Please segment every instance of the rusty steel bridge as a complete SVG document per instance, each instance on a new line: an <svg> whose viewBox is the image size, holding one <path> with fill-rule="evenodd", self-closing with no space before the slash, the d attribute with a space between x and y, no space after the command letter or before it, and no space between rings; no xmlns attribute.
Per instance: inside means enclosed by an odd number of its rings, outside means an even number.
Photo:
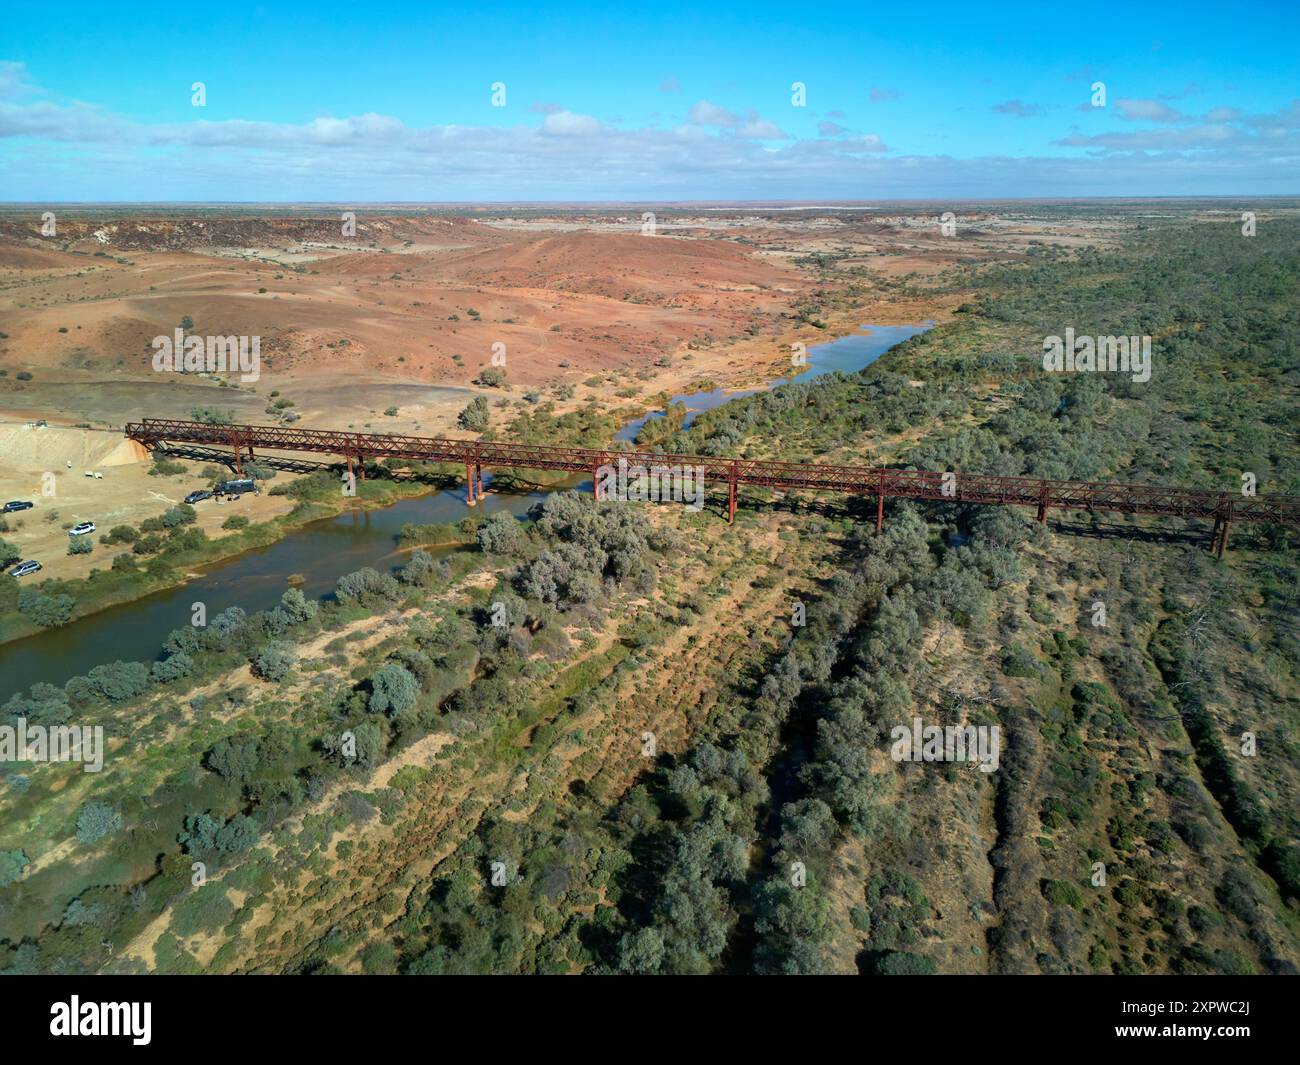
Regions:
<svg viewBox="0 0 1300 1065"><path fill-rule="evenodd" d="M244 458L253 459L255 449L340 456L351 474L355 462L364 480L366 461L387 458L466 465L467 503L472 506L483 493L483 466L592 474L599 499L599 469L625 459L630 466L653 468L691 466L703 469L705 479L728 484L728 521L734 521L738 486L751 485L775 489L840 492L877 498L877 529L882 528L886 498L933 500L948 503L1032 507L1041 523L1051 509L1194 518L1214 521L1209 547L1222 558L1232 522L1253 522L1300 528L1300 497L1255 497L1237 493L1175 487L1062 480L674 454L641 450L606 450L545 445L431 438L404 434L360 433L273 425L215 424L184 420L148 419L126 424L124 435L151 450L177 444L205 445L232 449L232 464L242 474Z"/></svg>

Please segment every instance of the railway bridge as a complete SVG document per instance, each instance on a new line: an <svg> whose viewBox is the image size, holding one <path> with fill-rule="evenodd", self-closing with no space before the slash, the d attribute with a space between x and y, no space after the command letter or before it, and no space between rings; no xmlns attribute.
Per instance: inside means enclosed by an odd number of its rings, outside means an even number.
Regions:
<svg viewBox="0 0 1300 1065"><path fill-rule="evenodd" d="M874 497L877 501L876 528L882 528L886 498L933 500L946 503L1031 507L1041 523L1052 509L1190 518L1213 521L1209 548L1222 558L1233 522L1253 522L1300 528L1300 497L1261 497L1191 488L1032 478L673 454L640 450L627 451L312 429L289 425L211 424L192 420L148 419L126 424L124 435L151 450L179 444L231 449L233 462L239 473L257 449L337 456L364 478L364 462L369 459L393 458L414 461L465 464L469 506L483 495L483 468L542 470L592 474L599 497L599 470L620 460L649 469L689 465L702 470L706 481L728 485L728 520L734 521L738 487L752 485L782 490L828 491Z"/></svg>

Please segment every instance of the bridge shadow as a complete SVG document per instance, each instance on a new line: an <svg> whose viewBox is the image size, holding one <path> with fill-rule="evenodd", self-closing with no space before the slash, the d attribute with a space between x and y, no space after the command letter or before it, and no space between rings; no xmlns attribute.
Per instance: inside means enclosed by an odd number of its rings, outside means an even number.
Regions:
<svg viewBox="0 0 1300 1065"><path fill-rule="evenodd" d="M1062 535L1101 540L1120 540L1157 544L1184 544L1209 548L1212 523L1193 519L1151 519L1155 521L1181 520L1188 523L1181 527L1162 525L1143 526L1086 517L1055 517L1049 512L1046 524L1051 531ZM776 500L746 499L738 496L737 513L785 512L795 514L808 514L835 520L849 519L861 523L875 523L876 503L874 497L787 497ZM954 523L965 529L975 514L988 507L968 503L944 504L926 500L909 500L930 524ZM725 498L719 500L711 496L707 509L726 520L727 508ZM1233 530L1232 542L1248 543L1251 534L1243 528ZM887 527L897 500L886 500L884 520ZM1033 518L1032 508L1012 508Z"/></svg>

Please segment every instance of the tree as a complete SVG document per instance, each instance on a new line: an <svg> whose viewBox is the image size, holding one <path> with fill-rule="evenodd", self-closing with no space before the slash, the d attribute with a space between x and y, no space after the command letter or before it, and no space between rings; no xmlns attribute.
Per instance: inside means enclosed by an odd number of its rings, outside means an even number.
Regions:
<svg viewBox="0 0 1300 1065"><path fill-rule="evenodd" d="M271 641L253 655L251 662L252 670L255 675L270 682L278 682L286 677L296 662L296 652L292 644L282 641Z"/></svg>
<svg viewBox="0 0 1300 1065"><path fill-rule="evenodd" d="M190 655L182 651L178 651L161 660L154 663L150 671L150 678L157 683L169 683L189 675L193 672L194 662Z"/></svg>
<svg viewBox="0 0 1300 1065"><path fill-rule="evenodd" d="M387 602L395 602L403 598L403 593L397 581L391 575L381 574L372 568L367 567L343 576L336 582L336 597L343 602L358 602L364 606L377 606Z"/></svg>
<svg viewBox="0 0 1300 1065"><path fill-rule="evenodd" d="M462 428L472 432L482 433L488 428L490 420L490 413L486 398L482 396L476 396L467 407L461 410L458 416L458 425Z"/></svg>
<svg viewBox="0 0 1300 1065"><path fill-rule="evenodd" d="M317 615L319 608L318 604L313 600L309 600L299 588L289 588L282 596L278 608L284 615L290 624L300 624L312 619Z"/></svg>
<svg viewBox="0 0 1300 1065"><path fill-rule="evenodd" d="M106 836L119 830L122 826L122 817L115 809L103 803L93 802L83 806L78 813L76 838L84 843L93 843Z"/></svg>
<svg viewBox="0 0 1300 1065"><path fill-rule="evenodd" d="M432 556L426 551L422 549L416 549L412 553L408 562L399 573L399 579L404 583L417 586L422 586L427 584L434 570L434 564Z"/></svg>
<svg viewBox="0 0 1300 1065"><path fill-rule="evenodd" d="M367 705L371 712L385 712L392 716L403 712L414 706L420 694L419 682L404 666L389 662L380 667L371 678L371 694Z"/></svg>
<svg viewBox="0 0 1300 1065"><path fill-rule="evenodd" d="M620 941L618 951L618 967L622 972L632 974L648 974L658 972L663 962L665 954L663 933L653 927L644 927L633 933L624 935Z"/></svg>
<svg viewBox="0 0 1300 1065"><path fill-rule="evenodd" d="M207 757L207 766L232 783L242 784L255 772L259 763L259 753L257 740L248 736L237 735L222 739L212 748Z"/></svg>
<svg viewBox="0 0 1300 1065"><path fill-rule="evenodd" d="M515 555L527 544L527 538L516 519L508 512L500 511L490 516L479 528L476 535L478 546L485 554Z"/></svg>
<svg viewBox="0 0 1300 1065"><path fill-rule="evenodd" d="M216 837L223 823L206 812L195 815L190 815L185 818L182 831L177 838L188 854L195 855L207 854L216 850Z"/></svg>
<svg viewBox="0 0 1300 1065"><path fill-rule="evenodd" d="M0 537L0 567L6 567L21 558L21 551L17 546Z"/></svg>
<svg viewBox="0 0 1300 1065"><path fill-rule="evenodd" d="M256 845L260 837L260 829L257 822L252 818L243 814L237 815L218 831L216 838L217 849L226 853L241 853L249 850Z"/></svg>
<svg viewBox="0 0 1300 1065"><path fill-rule="evenodd" d="M147 688L149 669L143 663L118 661L95 667L88 672L87 678L98 694L112 702L121 702L142 694Z"/></svg>

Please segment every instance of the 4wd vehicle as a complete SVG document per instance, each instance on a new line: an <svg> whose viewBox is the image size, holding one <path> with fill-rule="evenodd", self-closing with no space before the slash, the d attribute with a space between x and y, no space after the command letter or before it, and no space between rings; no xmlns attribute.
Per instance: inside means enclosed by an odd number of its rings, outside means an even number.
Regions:
<svg viewBox="0 0 1300 1065"><path fill-rule="evenodd" d="M28 560L20 563L10 571L12 576L19 577L38 571L42 568L42 564L35 560Z"/></svg>
<svg viewBox="0 0 1300 1065"><path fill-rule="evenodd" d="M235 479L219 482L215 487L214 491L217 496L226 495L238 496L248 492L257 492L255 481L249 477L243 479Z"/></svg>
<svg viewBox="0 0 1300 1065"><path fill-rule="evenodd" d="M74 525L69 531L69 535L74 536L80 536L95 532L96 528L94 522L84 522Z"/></svg>
<svg viewBox="0 0 1300 1065"><path fill-rule="evenodd" d="M7 502L3 505L2 512L8 513L30 509L35 505L30 501L15 500Z"/></svg>
<svg viewBox="0 0 1300 1065"><path fill-rule="evenodd" d="M193 504L200 501L212 498L213 494L211 491L203 490L198 490L190 493L184 497L184 503L189 504Z"/></svg>

